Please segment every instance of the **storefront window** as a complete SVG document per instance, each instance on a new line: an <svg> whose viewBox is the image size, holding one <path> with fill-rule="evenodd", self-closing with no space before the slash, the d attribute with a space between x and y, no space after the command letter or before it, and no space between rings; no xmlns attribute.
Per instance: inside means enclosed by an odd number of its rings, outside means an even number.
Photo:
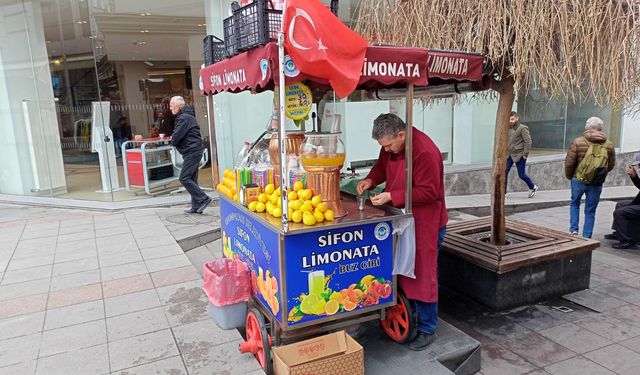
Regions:
<svg viewBox="0 0 640 375"><path fill-rule="evenodd" d="M121 145L136 138L148 139L160 135L157 126L162 115L163 102L176 95L183 96L188 104L194 105L206 148L209 149L207 112L204 98L198 94L198 71L202 63L202 38L206 35L205 7L204 0L186 0L178 3L166 0L153 1L99 0L43 0L4 2L0 5L0 92L4 92L0 104L3 160L16 160L10 165L3 165L0 175L0 193L96 200L119 200L136 199L170 192L180 186L177 180L181 165L170 153L149 155L149 162L163 161L149 168L146 179L157 179L148 193L142 186L127 188L129 169L123 161ZM208 152L204 155L200 177L200 185L212 187L212 179ZM152 142L147 145L149 150L162 148L162 144ZM176 177L162 179L165 183L158 183L158 175ZM142 143L127 144L138 149ZM167 169L159 174L160 164Z"/></svg>
<svg viewBox="0 0 640 375"><path fill-rule="evenodd" d="M604 121L605 127L604 131L615 146L619 148L621 120L621 111L614 110L610 107L601 107L592 102L588 102L576 104L566 100L549 99L536 89L532 89L518 100L517 107L521 122L529 126L533 143L532 155L558 154L566 152L572 140L583 133L586 120L593 116L599 117Z"/></svg>

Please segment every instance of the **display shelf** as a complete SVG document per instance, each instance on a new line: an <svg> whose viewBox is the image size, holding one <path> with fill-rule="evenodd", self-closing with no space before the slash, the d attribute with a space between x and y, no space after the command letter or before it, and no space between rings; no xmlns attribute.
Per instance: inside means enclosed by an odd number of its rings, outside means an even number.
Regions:
<svg viewBox="0 0 640 375"><path fill-rule="evenodd" d="M161 167L168 166L172 165L172 162L167 162L163 163L154 165L149 165L148 164L147 169L153 169Z"/></svg>

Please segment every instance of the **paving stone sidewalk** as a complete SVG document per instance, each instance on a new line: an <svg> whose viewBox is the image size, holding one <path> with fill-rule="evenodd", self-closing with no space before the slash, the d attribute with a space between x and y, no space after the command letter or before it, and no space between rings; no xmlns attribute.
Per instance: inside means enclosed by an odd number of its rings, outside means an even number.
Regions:
<svg viewBox="0 0 640 375"><path fill-rule="evenodd" d="M482 343L482 375L552 374L557 375L636 375L640 373L640 250L615 250L610 247L612 242L602 238L604 234L611 232L612 213L615 206L615 202L601 201L597 211L594 238L602 241L600 248L593 252L590 289L578 292L551 301L501 312L494 312L469 300L453 295L441 295L440 315L449 322ZM559 230L568 230L568 207L565 206L510 215L511 218ZM563 307L572 309L566 312L561 311Z"/></svg>
<svg viewBox="0 0 640 375"><path fill-rule="evenodd" d="M65 374L262 374L254 358L239 354L237 347L241 338L237 331L223 331L210 321L207 310L207 300L202 292L200 275L163 222L167 215L179 215L180 209L142 209L113 214L91 211L0 205L0 375ZM209 250L201 246L194 254ZM174 227L174 233L184 228Z"/></svg>

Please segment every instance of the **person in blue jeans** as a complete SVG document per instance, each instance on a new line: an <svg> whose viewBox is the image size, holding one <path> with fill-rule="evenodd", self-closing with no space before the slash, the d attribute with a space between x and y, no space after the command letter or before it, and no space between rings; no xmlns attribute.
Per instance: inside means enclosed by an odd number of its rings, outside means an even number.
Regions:
<svg viewBox="0 0 640 375"><path fill-rule="evenodd" d="M607 173L611 171L615 165L615 150L613 144L607 138L603 130L603 121L597 117L591 117L586 121L585 130L582 136L573 140L569 148L565 161L565 174L567 178L571 180L570 225L569 231L576 236L579 232L579 226L580 206L582 197L586 196L584 212L585 218L583 229L583 237L590 238L592 237L595 220L595 214L602 190L602 184L588 184L578 180L576 176L577 167L584 158L589 148L588 142L600 144L604 146L607 150Z"/></svg>
<svg viewBox="0 0 640 375"><path fill-rule="evenodd" d="M516 164L519 178L526 183L529 189L529 198L533 198L538 190L538 187L526 173L526 161L532 146L532 142L528 126L520 123L517 112L512 111L510 115L509 124L509 142L508 147L509 155L507 159L505 182L505 193L509 172L513 165Z"/></svg>

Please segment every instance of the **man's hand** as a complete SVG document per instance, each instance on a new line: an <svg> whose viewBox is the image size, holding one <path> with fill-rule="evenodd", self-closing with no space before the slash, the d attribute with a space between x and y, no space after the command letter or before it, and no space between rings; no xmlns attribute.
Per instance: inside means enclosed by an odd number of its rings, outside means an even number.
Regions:
<svg viewBox="0 0 640 375"><path fill-rule="evenodd" d="M373 205L380 206L378 205L383 205L391 201L391 194L388 192L384 192L370 198Z"/></svg>
<svg viewBox="0 0 640 375"><path fill-rule="evenodd" d="M358 183L356 187L356 191L358 195L362 195L364 191L369 189L373 187L373 181L370 179L363 179Z"/></svg>
<svg viewBox="0 0 640 375"><path fill-rule="evenodd" d="M629 166L627 170L627 174L631 177L633 178L637 176L637 172L633 166Z"/></svg>

